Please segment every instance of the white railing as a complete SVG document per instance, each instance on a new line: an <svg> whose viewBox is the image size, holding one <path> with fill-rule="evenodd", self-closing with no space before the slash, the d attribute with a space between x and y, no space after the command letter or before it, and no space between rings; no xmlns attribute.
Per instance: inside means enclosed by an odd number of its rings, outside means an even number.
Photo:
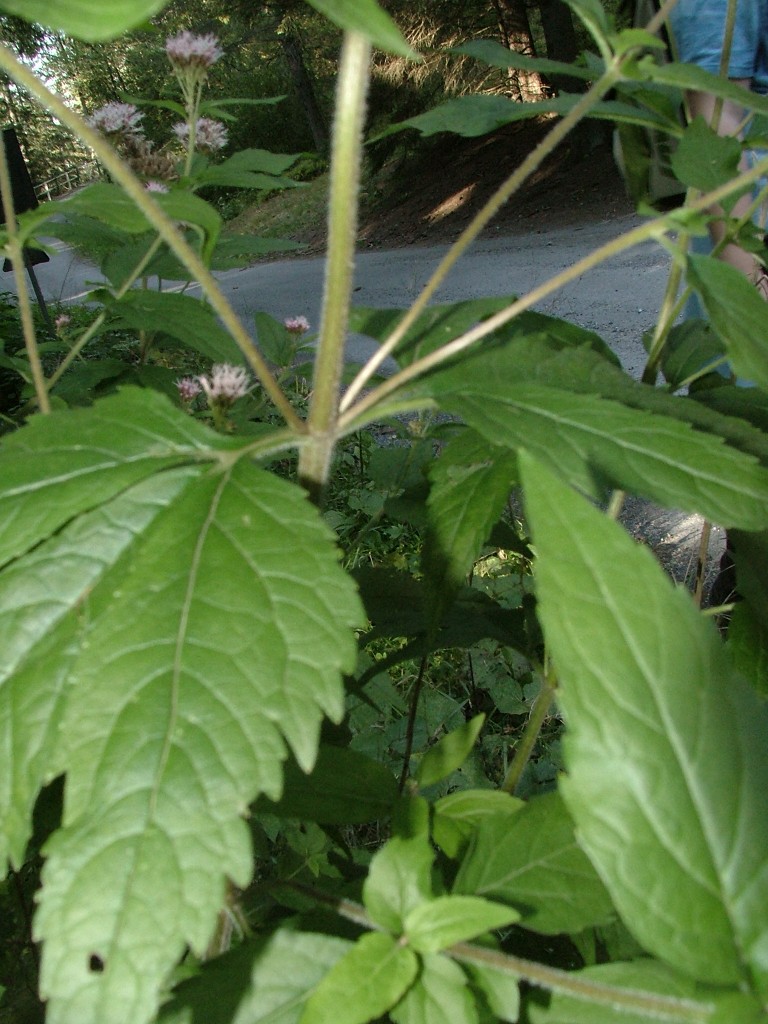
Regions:
<svg viewBox="0 0 768 1024"><path fill-rule="evenodd" d="M73 166L64 170L51 178L35 186L35 192L38 200L51 200L75 189L94 180L98 177L98 166L94 163L87 163L82 165Z"/></svg>

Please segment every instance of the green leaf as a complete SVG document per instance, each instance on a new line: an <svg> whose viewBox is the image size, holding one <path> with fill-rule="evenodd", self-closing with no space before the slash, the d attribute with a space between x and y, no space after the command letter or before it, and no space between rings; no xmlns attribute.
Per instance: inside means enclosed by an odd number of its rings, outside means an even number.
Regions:
<svg viewBox="0 0 768 1024"><path fill-rule="evenodd" d="M768 474L754 459L724 445L720 438L703 434L668 416L639 411L593 395L572 394L562 388L514 382L507 377L493 378L493 362L478 359L434 375L425 383L443 410L460 416L491 443L513 448L526 447L570 482L601 499L613 488L622 489L672 507L695 512L723 525L755 530L764 526L768 517Z"/></svg>
<svg viewBox="0 0 768 1024"><path fill-rule="evenodd" d="M558 700L566 719L565 757L568 774L561 781L562 792L576 825L579 842L596 867L627 927L649 952L687 974L712 984L741 985L749 972L764 989L768 986L768 858L768 806L768 754L765 743L768 712L748 685L733 671L713 624L702 619L686 592L675 588L650 553L526 454L521 456L527 507L538 555L537 575L540 616L560 681Z"/></svg>
<svg viewBox="0 0 768 1024"><path fill-rule="evenodd" d="M700 295L708 316L723 342L736 374L764 388L768 388L768 343L765 330L765 303L757 290L740 271L717 259L701 256L690 256L688 274L692 284Z"/></svg>
<svg viewBox="0 0 768 1024"><path fill-rule="evenodd" d="M485 94L462 96L446 101L429 111L394 125L382 132L380 137L413 127L426 137L446 131L471 139L498 130L508 124L552 114L564 116L583 98L579 95L562 93L558 96L537 102L519 102L502 96ZM636 124L651 129L669 130L669 122L654 111L619 101L599 101L590 108L587 117L618 123Z"/></svg>
<svg viewBox="0 0 768 1024"><path fill-rule="evenodd" d="M415 778L421 788L428 787L446 778L454 771L461 766L469 755L485 722L485 714L480 714L443 737L433 746L429 748L419 763Z"/></svg>
<svg viewBox="0 0 768 1024"><path fill-rule="evenodd" d="M431 627L436 627L459 586L464 582L482 546L487 540L517 478L516 459L513 453L492 445L472 431L465 431L445 446L440 457L433 465L430 475L432 484L427 504L429 525L422 553L422 565L430 595Z"/></svg>
<svg viewBox="0 0 768 1024"><path fill-rule="evenodd" d="M292 760L285 765L283 792L279 801L275 803L262 798L256 805L256 812L267 812L280 816L328 824L362 824L389 816L398 795L397 781L387 767L354 750L321 744L315 765L309 774L303 773Z"/></svg>
<svg viewBox="0 0 768 1024"><path fill-rule="evenodd" d="M744 87L725 77L705 70L697 65L674 62L659 62L653 57L649 56L637 62L637 68L647 79L661 84L674 87L682 91L698 91L708 93L718 98L732 101L745 110L768 115L768 99L765 95Z"/></svg>
<svg viewBox="0 0 768 1024"><path fill-rule="evenodd" d="M367 37L372 44L385 51L416 60L421 59L417 52L409 45L394 22L375 0L307 0L308 3L345 32L357 32Z"/></svg>
<svg viewBox="0 0 768 1024"><path fill-rule="evenodd" d="M498 819L516 814L524 805L523 801L498 790L461 790L443 797L434 804L433 836L434 841L448 857L455 858L459 856L478 827L488 818Z"/></svg>
<svg viewBox="0 0 768 1024"><path fill-rule="evenodd" d="M303 248L302 244L289 239L258 237L250 235L225 234L219 239L211 258L211 270L221 270L241 266L247 257L267 255L272 253L294 251Z"/></svg>
<svg viewBox="0 0 768 1024"><path fill-rule="evenodd" d="M178 464L212 460L217 449L229 450L243 444L217 434L174 407L165 397L150 391L127 389L84 410L68 410L30 419L25 427L5 437L0 455L0 566L60 529L69 519L110 499L139 480Z"/></svg>
<svg viewBox="0 0 768 1024"><path fill-rule="evenodd" d="M464 858L454 884L454 891L492 897L511 902L523 911L523 927L547 934L578 931L608 922L615 915L611 899L590 862L577 844L572 821L558 793L549 793L533 799L512 817L508 813L487 817L479 822L468 853Z"/></svg>
<svg viewBox="0 0 768 1024"><path fill-rule="evenodd" d="M0 0L0 9L6 12L55 30L59 30L80 39L91 41L113 38L137 26L164 8L169 0L99 0L98 4L90 0Z"/></svg>
<svg viewBox="0 0 768 1024"><path fill-rule="evenodd" d="M670 1017L659 1013L660 1005L655 1005L654 994L680 1001L682 1010L696 1007L696 986L690 980L673 971L667 965L651 960L639 960L634 962L602 964L571 973L571 978L585 984L609 985L645 994L648 1012L617 1012L615 1007L590 1001L586 990L583 1000L561 993L553 993L546 1009L532 1001L528 1007L531 1024L618 1024L651 1024ZM703 998L700 1003L702 1020L707 1018L706 1003Z"/></svg>
<svg viewBox="0 0 768 1024"><path fill-rule="evenodd" d="M373 921L394 934L400 934L403 930L405 919L413 909L432 897L431 869L435 857L426 829L411 836L394 836L373 857L363 889L363 899L366 909Z"/></svg>
<svg viewBox="0 0 768 1024"><path fill-rule="evenodd" d="M464 966L475 986L480 989L492 1013L501 1021L513 1024L518 1021L520 1005L520 996L518 979L508 972L500 970L488 964L468 963Z"/></svg>
<svg viewBox="0 0 768 1024"><path fill-rule="evenodd" d="M409 913L404 924L404 931L412 947L422 954L436 953L457 943L469 940L490 931L508 926L521 918L519 913L509 907L474 896L445 895L420 904Z"/></svg>
<svg viewBox="0 0 768 1024"><path fill-rule="evenodd" d="M361 936L354 948L335 964L307 1001L299 1024L327 1024L332 1021L336 1024L364 1024L381 1016L399 1001L415 980L418 972L418 959L412 950L399 944L393 937L382 933L371 932Z"/></svg>
<svg viewBox="0 0 768 1024"><path fill-rule="evenodd" d="M97 182L86 187L58 205L60 213L65 217L73 213L95 219L129 234L140 234L154 230L150 222L119 186L103 182ZM209 258L217 240L222 226L221 217L211 205L199 197L187 191L179 189L163 194L154 194L153 199L168 216L178 221L201 228L205 237L202 253Z"/></svg>
<svg viewBox="0 0 768 1024"><path fill-rule="evenodd" d="M78 623L75 613L110 567L133 548L141 534L203 468L189 467L169 471L127 489L108 505L81 516L52 537L6 567L0 575L0 644L4 653L0 675L0 759L5 767L0 777L0 864L5 865L9 856L17 870L21 866L32 829L32 813L39 790L59 772L57 750Z"/></svg>
<svg viewBox="0 0 768 1024"><path fill-rule="evenodd" d="M768 625L764 617L759 616L746 602L739 602L732 613L728 629L728 647L736 669L744 676L763 697L768 697Z"/></svg>
<svg viewBox="0 0 768 1024"><path fill-rule="evenodd" d="M329 971L351 948L350 942L333 936L301 932L285 926L266 938L245 942L234 951L221 956L204 966L201 974L179 986L172 1001L163 1008L158 1018L158 1024L195 1024L203 1018L207 1024L297 1024L307 999Z"/></svg>
<svg viewBox="0 0 768 1024"><path fill-rule="evenodd" d="M222 362L238 365L243 364L244 358L231 336L220 324L216 316L207 304L191 296L170 292L163 292L146 289L132 289L118 302L110 307L110 327L165 333L194 349L215 363Z"/></svg>
<svg viewBox="0 0 768 1024"><path fill-rule="evenodd" d="M360 623L360 607L350 580L339 568L332 536L301 490L261 471L244 458L224 470L199 476L156 518L127 565L118 566L90 596L80 650L70 675L67 710L61 728L61 767L67 774L63 827L48 843L36 933L44 942L41 982L54 1021L96 1024L108 1017L115 1024L143 1024L153 1019L162 985L186 946L202 954L224 901L226 878L243 887L253 871L249 835L241 816L260 792L279 798L287 742L303 769L309 772L316 756L322 714L339 720L343 712L342 672L352 670L356 655L352 626ZM82 914L86 906L99 906L99 914Z"/></svg>
<svg viewBox="0 0 768 1024"><path fill-rule="evenodd" d="M741 156L741 147L738 140L732 136L724 137L717 134L702 117L697 117L686 128L671 157L672 167L676 176L686 185L705 191L710 191L736 177Z"/></svg>
<svg viewBox="0 0 768 1024"><path fill-rule="evenodd" d="M592 72L581 66L544 58L532 57L509 48L494 40L485 39L469 42L453 48L453 52L473 57L495 67L503 69L516 69L539 72L545 75L559 75L591 81L594 76Z"/></svg>
<svg viewBox="0 0 768 1024"><path fill-rule="evenodd" d="M427 955L422 958L419 977L400 1002L390 1011L389 1016L395 1024L476 1024L479 1019L472 994L468 988L466 976L459 966L446 957L434 955Z"/></svg>
<svg viewBox="0 0 768 1024"><path fill-rule="evenodd" d="M220 163L210 165L196 175L197 182L202 185L214 185L244 187L260 189L273 189L301 186L300 182L282 176L284 171L296 162L298 155L278 154L259 149L244 149Z"/></svg>

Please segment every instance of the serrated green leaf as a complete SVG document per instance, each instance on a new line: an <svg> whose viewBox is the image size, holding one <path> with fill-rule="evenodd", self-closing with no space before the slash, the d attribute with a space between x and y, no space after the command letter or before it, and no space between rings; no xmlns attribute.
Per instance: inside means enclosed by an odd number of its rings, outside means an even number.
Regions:
<svg viewBox="0 0 768 1024"><path fill-rule="evenodd" d="M703 117L696 117L686 128L671 157L672 167L676 177L686 185L705 191L713 190L736 176L741 155L741 146L738 140L731 136L723 137L713 130Z"/></svg>
<svg viewBox="0 0 768 1024"><path fill-rule="evenodd" d="M412 59L421 60L420 56L407 42L394 22L375 0L307 0L308 3L344 31L360 33L368 38L372 44L387 52L393 53Z"/></svg>
<svg viewBox="0 0 768 1024"><path fill-rule="evenodd" d="M559 678L558 701L566 718L565 758L568 771L561 788L582 846L599 872L625 924L647 950L687 974L713 984L740 985L750 972L758 985L768 987L768 857L768 808L763 797L768 790L767 710L751 689L733 670L712 624L701 617L686 593L674 587L650 553L637 545L624 531L527 455L521 456L527 507L539 556L537 572L540 615Z"/></svg>
<svg viewBox="0 0 768 1024"><path fill-rule="evenodd" d="M400 365L406 366L436 350L494 314L507 308L518 297L511 295L469 300L453 303L432 305L421 314L406 332L393 356ZM535 312L525 311L494 333L494 338L502 339L507 343L530 335L545 336L557 348L588 347L616 366L620 366L620 361L602 339L595 333L561 319ZM350 314L350 330L366 335L382 343L397 326L405 314L404 310L389 308L354 307Z"/></svg>
<svg viewBox="0 0 768 1024"><path fill-rule="evenodd" d="M292 760L285 765L283 790L280 800L276 803L261 799L256 806L256 812L266 812L280 816L328 824L362 824L389 816L398 795L397 781L387 767L354 750L321 744L315 764L310 774L303 773Z"/></svg>
<svg viewBox="0 0 768 1024"><path fill-rule="evenodd" d="M158 1024L196 1024L203 1017L207 1024L298 1024L307 999L332 967L350 950L352 944L346 940L327 935L300 932L291 928L281 928L267 938L246 942L232 952L218 958L204 967L201 975L179 986L173 1000L163 1008L158 1018Z"/></svg>
<svg viewBox="0 0 768 1024"><path fill-rule="evenodd" d="M750 457L724 445L720 438L691 430L689 426L670 417L637 410L597 396L571 393L563 389L488 377L488 364L478 360L434 375L424 383L444 411L459 415L492 443L512 448L525 447L573 484L600 499L616 487L672 507L698 513L721 525L755 529L763 527L768 517L768 472Z"/></svg>
<svg viewBox="0 0 768 1024"><path fill-rule="evenodd" d="M681 1002L681 1010L696 1007L696 986L691 980L675 972L663 963L651 960L639 960L634 962L602 964L573 972L572 977L586 983L605 984L644 993L647 999L648 1012L629 1012L624 1010L620 1013L612 1006L589 1001L586 992L583 1000L560 993L554 993L547 1008L531 1002L527 1010L532 1024L616 1024L619 1020L624 1024L653 1024L660 1019L670 1019L659 1013L659 1006L654 1004L654 994ZM701 1021L707 1019L707 998L701 998ZM668 1013L674 1003L666 1008Z"/></svg>
<svg viewBox="0 0 768 1024"><path fill-rule="evenodd" d="M485 721L485 714L480 714L456 729L443 736L436 744L428 749L419 763L416 775L416 779L420 787L424 788L434 784L447 777L464 763L475 743Z"/></svg>
<svg viewBox="0 0 768 1024"><path fill-rule="evenodd" d="M524 805L523 801L506 793L496 790L459 790L440 799L434 804L433 839L448 857L454 858L458 856L481 823L489 817L495 818L508 817L518 812Z"/></svg>
<svg viewBox="0 0 768 1024"><path fill-rule="evenodd" d="M459 966L446 957L434 955L427 955L422 958L419 977L400 1002L390 1011L389 1017L396 1024L478 1024L478 1014L463 971Z"/></svg>
<svg viewBox="0 0 768 1024"><path fill-rule="evenodd" d="M723 342L736 374L764 388L768 387L768 340L765 329L765 303L758 291L741 272L720 260L703 256L690 256L688 275L701 298L708 316Z"/></svg>
<svg viewBox="0 0 768 1024"><path fill-rule="evenodd" d="M253 868L248 831L241 817L260 791L279 798L287 740L303 770L310 770L317 752L321 715L339 719L344 709L340 672L352 670L356 652L351 627L360 623L360 606L351 583L339 567L331 535L301 491L241 460L224 472L210 472L192 481L173 505L156 518L125 572L93 591L87 610L90 619L74 666L62 736L61 762L67 777L63 828L48 843L36 933L45 942L40 986L49 1002L49 1019L59 1024L99 1024L107 1017L115 1024L141 1024L152 1019L164 980L186 945L202 954L224 899L226 878L244 887ZM99 914L82 914L84 906L99 906Z"/></svg>
<svg viewBox="0 0 768 1024"><path fill-rule="evenodd" d="M143 289L132 289L117 303L110 307L110 326L114 328L128 327L133 329L167 333L214 362L226 362L236 365L242 364L244 358L230 334L222 327L209 306L197 299L181 294Z"/></svg>
<svg viewBox="0 0 768 1024"><path fill-rule="evenodd" d="M436 953L456 943L466 941L493 930L508 926L520 919L519 913L511 908L476 896L446 895L418 904L407 916L404 923L404 932L411 946L422 954Z"/></svg>
<svg viewBox="0 0 768 1024"><path fill-rule="evenodd" d="M129 488L110 503L75 520L60 532L8 566L0 575L0 647L4 654L0 674L0 757L5 769L0 775L0 862L5 866L8 856L19 869L32 828L32 812L39 789L60 771L58 752L61 720L68 692L67 678L77 646L77 635L81 627L78 611L92 589L118 559L130 550L145 529L203 469L188 467L170 471Z"/></svg>
<svg viewBox="0 0 768 1024"><path fill-rule="evenodd" d="M236 449L242 442L222 437L174 407L164 396L146 390L126 389L83 410L68 410L31 418L23 428L4 438L0 459L0 566L52 534L76 515L113 498L119 492L146 477L176 465L213 460L216 449Z"/></svg>
<svg viewBox="0 0 768 1024"><path fill-rule="evenodd" d="M467 963L465 968L476 987L480 989L490 1009L500 1021L507 1022L513 1024L518 1021L520 1005L520 996L518 979L509 973L498 969L489 964Z"/></svg>
<svg viewBox="0 0 768 1024"><path fill-rule="evenodd" d="M412 950L397 943L393 937L382 933L373 932L363 935L352 950L336 963L307 1001L299 1024L327 1024L332 1021L336 1024L364 1024L381 1016L399 1001L415 980L418 972L418 959Z"/></svg>
<svg viewBox="0 0 768 1024"><path fill-rule="evenodd" d="M113 38L130 29L134 28L164 8L168 0L85 0L0 0L0 8L6 12L55 30L59 30L80 39L94 41Z"/></svg>
<svg viewBox="0 0 768 1024"><path fill-rule="evenodd" d="M394 934L401 934L408 913L433 895L431 873L434 855L426 828L410 836L394 836L373 857L363 889L363 900L367 911L373 921Z"/></svg>
<svg viewBox="0 0 768 1024"><path fill-rule="evenodd" d="M547 934L578 931L608 922L615 915L611 899L590 862L577 844L572 820L557 793L549 793L535 798L511 818L508 814L487 817L480 821L467 854L463 860L454 885L454 891L504 899L518 906L523 912L522 923L524 927Z"/></svg>

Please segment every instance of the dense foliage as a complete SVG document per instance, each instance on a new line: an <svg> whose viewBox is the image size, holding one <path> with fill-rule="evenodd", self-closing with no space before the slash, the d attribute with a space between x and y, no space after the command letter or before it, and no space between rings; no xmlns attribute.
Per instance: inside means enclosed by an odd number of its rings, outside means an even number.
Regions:
<svg viewBox="0 0 768 1024"><path fill-rule="evenodd" d="M7 224L2 244L15 269L20 311L2 308L4 426L0 462L0 853L10 872L0 891L8 1019L35 1019L44 999L48 1024L295 1022L310 1024L647 1021L755 1024L768 1020L768 757L767 749L768 365L764 303L749 282L716 259L686 254L691 233L705 231L705 209L757 181L768 160L738 176L738 144L678 118L683 89L705 88L768 115L768 101L690 67L658 63L653 33L619 29L598 0L568 0L596 49L573 67L476 40L463 53L489 68L564 76L583 88L527 103L499 93L461 96L409 119L404 128L476 134L542 110L560 115L547 138L477 216L409 310L351 309L356 212L372 46L415 63L420 56L375 0L312 0L291 6L296 18L323 16L343 36L332 141L326 290L321 328L256 314L253 338L223 298L212 272L281 243L229 235L205 194L212 187L288 189L295 156L226 146L228 105L206 91L222 54L213 35L178 32L167 43L173 86L141 107L115 96L86 122L2 46L1 69L97 154L110 180L16 218L3 157L0 172ZM690 190L687 206L648 219L564 276L653 238L672 253L672 275L641 383L628 376L598 335L531 311L536 296L429 305L441 278L513 190L585 115L669 135L675 173ZM727 634L614 520L625 491L721 524L734 542L740 594ZM55 235L89 252L105 277L87 307L58 318L54 338L36 326L24 284L23 246ZM0 9L66 33L72 54L161 15L162 0L100 0L86 9L77 0L0 0ZM378 354L354 376L344 363L350 329L379 340ZM699 293L712 324L676 325L681 278ZM647 179L637 135L624 137L634 182ZM750 389L710 371L725 356ZM729 224L744 245L761 245L748 224ZM197 280L203 298L161 287ZM755 118L749 142L762 141L762 117ZM398 371L378 376L388 354ZM380 445L385 423L398 443Z"/></svg>

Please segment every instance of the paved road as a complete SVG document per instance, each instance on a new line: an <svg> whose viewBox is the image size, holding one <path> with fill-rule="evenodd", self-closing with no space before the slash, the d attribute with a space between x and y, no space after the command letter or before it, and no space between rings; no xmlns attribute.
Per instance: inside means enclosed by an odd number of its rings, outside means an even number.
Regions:
<svg viewBox="0 0 768 1024"><path fill-rule="evenodd" d="M540 304L537 308L598 331L620 356L627 371L638 376L643 366L642 332L652 324L664 286L668 265L667 255L658 245L647 243L591 271ZM585 224L571 228L525 235L491 238L478 242L451 273L435 300L445 302L488 296L522 294L561 271L597 247L638 223L638 217L627 217ZM222 288L246 324L257 310L267 312L280 319L292 315L306 315L314 325L318 323L322 292L323 262L320 257L272 262L218 274ZM414 299L447 249L443 247L414 247L396 250L361 252L357 264L355 302L361 306L402 307ZM77 259L71 249L61 246L50 263L37 267L37 275L47 300L65 303L82 299L99 278L98 270ZM352 338L348 357L358 362L372 351L372 343ZM0 286L13 286L9 274Z"/></svg>
<svg viewBox="0 0 768 1024"><path fill-rule="evenodd" d="M620 357L627 372L639 378L644 362L642 335L653 324L666 281L669 263L666 252L654 243L647 243L593 269L535 307L598 332ZM480 240L454 269L435 299L444 302L487 296L522 294L568 267L587 254L640 222L638 217L627 216L552 231ZM319 258L278 261L218 274L223 289L246 325L256 311L265 311L278 318L305 314L313 325L318 324L322 293L323 261ZM429 277L447 247L415 247L396 250L361 252L357 263L354 301L361 306L403 307L415 298ZM680 581L693 579L702 521L696 516L682 517L633 500L626 514L627 527L648 542L671 574ZM62 246L51 262L36 269L46 299L66 303L83 299L89 288L100 282L97 270L78 260L70 249ZM376 347L368 338L350 338L348 357L362 362ZM711 547L709 578L723 545L723 533L715 530ZM0 285L11 286L10 274Z"/></svg>

